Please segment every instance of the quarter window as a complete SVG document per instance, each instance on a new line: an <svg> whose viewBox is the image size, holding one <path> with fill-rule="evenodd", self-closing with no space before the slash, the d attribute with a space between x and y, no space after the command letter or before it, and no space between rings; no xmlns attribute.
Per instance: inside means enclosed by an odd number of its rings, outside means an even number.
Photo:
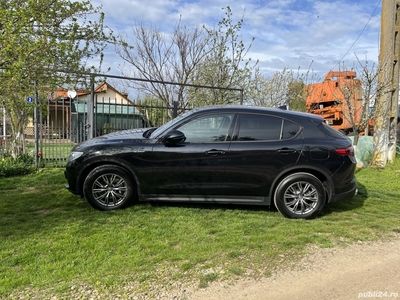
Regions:
<svg viewBox="0 0 400 300"><path fill-rule="evenodd" d="M283 128L282 135L281 139L289 139L295 136L300 130L300 126L297 124L287 120L284 120L284 124Z"/></svg>

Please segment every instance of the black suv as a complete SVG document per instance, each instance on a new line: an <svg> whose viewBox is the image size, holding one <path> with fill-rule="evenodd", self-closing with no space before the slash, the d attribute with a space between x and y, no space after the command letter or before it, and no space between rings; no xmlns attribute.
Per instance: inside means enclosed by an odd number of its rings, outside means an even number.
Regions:
<svg viewBox="0 0 400 300"><path fill-rule="evenodd" d="M73 193L86 198L90 205L99 210L111 210L125 207L135 201L170 201L259 205L269 206L274 204L285 217L309 219L315 217L327 203L353 197L358 190L354 174L356 162L351 141L339 132L326 125L321 117L309 114L268 108L243 106L224 106L195 109L178 117L158 128L126 130L98 137L77 145L73 148L66 167L65 176L68 182L67 188Z"/></svg>

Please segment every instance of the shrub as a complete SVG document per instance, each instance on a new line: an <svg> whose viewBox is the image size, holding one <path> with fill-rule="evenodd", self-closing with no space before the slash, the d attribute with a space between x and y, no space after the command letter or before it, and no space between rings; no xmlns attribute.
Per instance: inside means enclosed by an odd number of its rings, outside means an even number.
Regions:
<svg viewBox="0 0 400 300"><path fill-rule="evenodd" d="M15 158L9 156L5 156L0 159L0 178L16 176L20 175L24 175L32 173L36 170L34 164L34 158L28 154L21 154Z"/></svg>
<svg viewBox="0 0 400 300"><path fill-rule="evenodd" d="M24 153L23 153L16 157L16 162L21 163L22 163L29 166L34 165L35 162L34 157L28 154Z"/></svg>

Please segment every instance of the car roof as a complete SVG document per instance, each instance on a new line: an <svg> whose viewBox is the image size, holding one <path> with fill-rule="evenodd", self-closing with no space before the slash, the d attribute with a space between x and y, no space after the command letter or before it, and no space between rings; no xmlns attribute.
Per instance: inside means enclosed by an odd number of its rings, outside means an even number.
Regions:
<svg viewBox="0 0 400 300"><path fill-rule="evenodd" d="M324 120L322 117L317 115L308 113L282 109L266 107L259 106L237 105L217 105L215 106L209 106L198 108L192 110L193 113L214 112L218 111L225 112L236 112L234 113L242 112L263 113L267 113L282 117L295 118L308 118L314 121L319 122L323 122Z"/></svg>

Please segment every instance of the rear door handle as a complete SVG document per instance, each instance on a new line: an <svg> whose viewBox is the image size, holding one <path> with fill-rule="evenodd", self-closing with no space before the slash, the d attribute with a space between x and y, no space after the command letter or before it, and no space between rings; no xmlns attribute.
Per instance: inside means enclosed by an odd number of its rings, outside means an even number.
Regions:
<svg viewBox="0 0 400 300"><path fill-rule="evenodd" d="M289 154L296 153L296 150L295 149L287 148L281 148L283 149L278 149L277 152L281 154Z"/></svg>

